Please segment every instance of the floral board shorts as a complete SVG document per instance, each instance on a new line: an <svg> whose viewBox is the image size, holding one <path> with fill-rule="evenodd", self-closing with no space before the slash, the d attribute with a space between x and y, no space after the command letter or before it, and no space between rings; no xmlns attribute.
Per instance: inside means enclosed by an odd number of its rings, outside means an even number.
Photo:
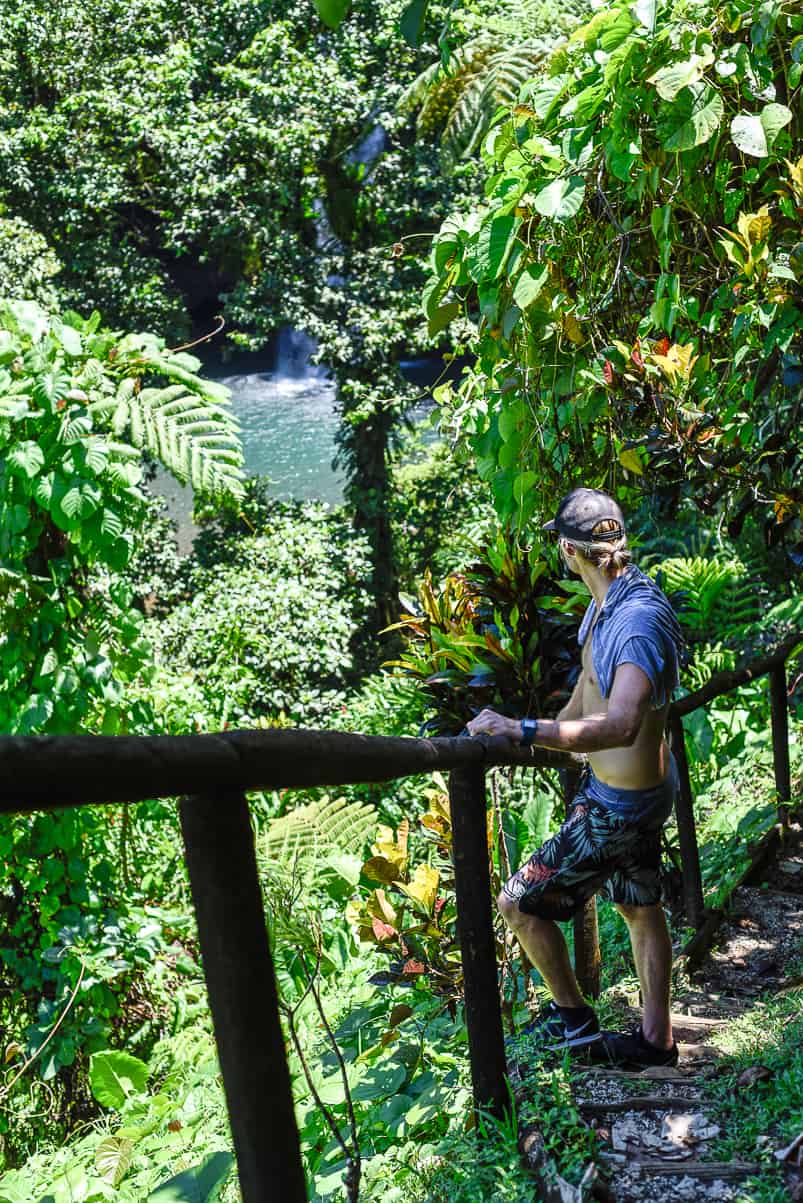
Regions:
<svg viewBox="0 0 803 1203"><path fill-rule="evenodd" d="M566 818L559 830L542 845L503 887L503 893L525 913L561 921L572 918L596 892L615 903L640 906L656 905L661 899L661 830L672 809L678 788L677 768L673 758L668 776L660 785L648 790L618 790L598 780L587 766Z"/></svg>

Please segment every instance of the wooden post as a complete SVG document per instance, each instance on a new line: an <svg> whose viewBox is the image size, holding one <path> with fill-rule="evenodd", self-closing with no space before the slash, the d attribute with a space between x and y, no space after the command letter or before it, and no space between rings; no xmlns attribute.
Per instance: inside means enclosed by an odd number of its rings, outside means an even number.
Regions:
<svg viewBox="0 0 803 1203"><path fill-rule="evenodd" d="M491 901L484 767L472 765L451 771L449 782L458 933L462 957L466 1016L475 1110L487 1110L500 1118L510 1105L506 1076L506 1068Z"/></svg>
<svg viewBox="0 0 803 1203"><path fill-rule="evenodd" d="M283 1034L279 1018L277 992L259 883L247 801L242 793L223 793L182 800L179 809L203 963L244 1203L304 1203L307 1197Z"/></svg>
<svg viewBox="0 0 803 1203"><path fill-rule="evenodd" d="M703 923L704 911L702 883L690 778L685 746L683 725L680 716L670 714L670 732L671 748L677 764L679 776L679 791L676 801L676 815L682 868L684 907L689 924L696 929Z"/></svg>
<svg viewBox="0 0 803 1203"><path fill-rule="evenodd" d="M601 958L596 897L592 896L585 905L582 911L575 915L573 921L575 972L582 993L587 997L598 999L601 992Z"/></svg>
<svg viewBox="0 0 803 1203"><path fill-rule="evenodd" d="M582 993L587 997L598 998L601 992L601 958L596 897L592 896L585 905L582 911L575 915L573 920L574 958L575 974ZM566 814L576 794L581 774L573 764L560 772Z"/></svg>
<svg viewBox="0 0 803 1203"><path fill-rule="evenodd" d="M771 710L771 722L775 783L779 801L779 807L782 824L787 825L789 820L787 803L791 800L791 786L788 719L788 704L785 661L769 671Z"/></svg>

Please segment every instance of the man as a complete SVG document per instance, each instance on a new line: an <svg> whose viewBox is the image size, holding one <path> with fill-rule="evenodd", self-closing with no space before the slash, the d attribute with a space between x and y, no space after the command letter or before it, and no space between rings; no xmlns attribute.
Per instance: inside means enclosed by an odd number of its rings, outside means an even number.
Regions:
<svg viewBox="0 0 803 1203"><path fill-rule="evenodd" d="M468 724L469 735L504 735L517 743L585 754L586 763L578 792L562 827L507 881L497 902L503 915L553 996L535 1026L538 1034L558 1048L567 1048L634 1068L676 1064L678 1055L670 1020L671 943L660 899L660 831L671 811L677 787L677 771L664 736L667 709L678 680L678 657L683 637L670 604L659 588L630 562L623 515L615 500L601 491L578 487L561 500L555 519L544 527L557 533L564 563L585 582L593 596L578 633L583 669L571 697L555 720L506 718L487 708ZM595 1012L582 998L558 921L569 919L597 891L614 902L628 927L643 1000L643 1023L629 1034L601 1033Z"/></svg>

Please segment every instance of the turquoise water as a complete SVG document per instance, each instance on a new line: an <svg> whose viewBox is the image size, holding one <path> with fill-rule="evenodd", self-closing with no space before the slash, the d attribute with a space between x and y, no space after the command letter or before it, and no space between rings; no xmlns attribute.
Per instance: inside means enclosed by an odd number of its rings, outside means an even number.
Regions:
<svg viewBox="0 0 803 1203"><path fill-rule="evenodd" d="M232 410L240 422L246 473L267 475L271 481L271 492L283 499L320 499L332 505L338 505L343 499L344 474L333 467L335 437L339 422L335 401L335 386L324 369L287 358L282 363L284 371L254 371L228 375L219 372L209 373L230 389ZM193 494L191 488L182 486L166 473L160 470L151 488L166 500L169 516L178 523L180 550L189 552L196 529L192 521ZM431 407L425 403L414 407L413 415L423 417Z"/></svg>
<svg viewBox="0 0 803 1203"><path fill-rule="evenodd" d="M215 376L231 390L231 409L240 422L246 473L268 475L271 481L271 492L283 499L319 499L335 506L342 501L344 476L331 465L335 454L335 435L338 425L334 385L324 371L312 368L299 375L286 375L273 372L257 372ZM192 522L193 493L190 487L180 485L167 472L159 471L152 487L166 502L169 516L178 523L180 549L187 552L197 529Z"/></svg>

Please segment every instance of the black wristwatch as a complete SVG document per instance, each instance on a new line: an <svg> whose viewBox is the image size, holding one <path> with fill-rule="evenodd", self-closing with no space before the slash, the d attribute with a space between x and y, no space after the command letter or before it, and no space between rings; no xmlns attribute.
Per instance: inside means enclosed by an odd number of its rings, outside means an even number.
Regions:
<svg viewBox="0 0 803 1203"><path fill-rule="evenodd" d="M532 745L537 737L538 719L525 718L521 720L521 731L522 733L520 742L521 746L528 747Z"/></svg>

